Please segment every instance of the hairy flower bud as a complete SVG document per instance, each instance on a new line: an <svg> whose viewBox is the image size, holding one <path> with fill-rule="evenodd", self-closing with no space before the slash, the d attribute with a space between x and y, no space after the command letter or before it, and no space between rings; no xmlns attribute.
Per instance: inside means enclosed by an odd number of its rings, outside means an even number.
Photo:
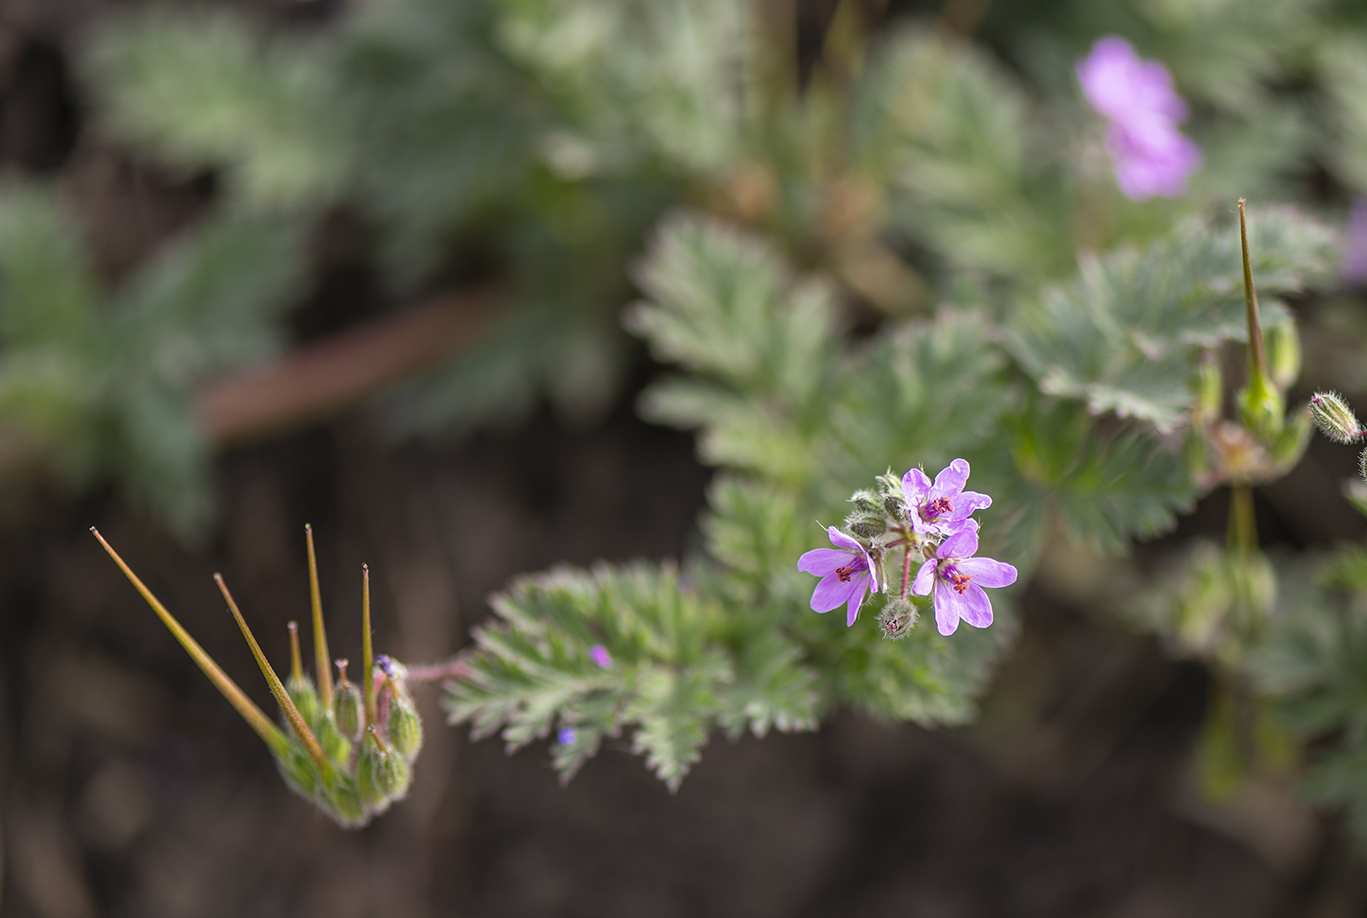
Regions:
<svg viewBox="0 0 1367 918"><path fill-rule="evenodd" d="M363 701L359 688L348 681L345 674L346 660L337 661L340 674L339 682L334 691L334 713L337 729L342 736L354 744L359 738L361 734Z"/></svg>
<svg viewBox="0 0 1367 918"><path fill-rule="evenodd" d="M899 640L906 637L914 626L918 618L917 608L905 598L895 598L886 603L878 618L880 630L883 637L894 640Z"/></svg>
<svg viewBox="0 0 1367 918"><path fill-rule="evenodd" d="M396 691L390 707L387 728L388 741L392 749L401 756L410 760L418 753L423 741L423 730L421 722L414 705L404 691Z"/></svg>
<svg viewBox="0 0 1367 918"><path fill-rule="evenodd" d="M867 540L883 534L886 529L886 523L882 518L858 514L850 516L845 522L845 528L854 534Z"/></svg>
<svg viewBox="0 0 1367 918"><path fill-rule="evenodd" d="M1332 440L1344 444L1354 442L1363 436L1363 432L1354 413L1339 394L1332 392L1316 392L1309 401L1309 410L1311 418L1323 434Z"/></svg>
<svg viewBox="0 0 1367 918"><path fill-rule="evenodd" d="M858 490L851 496L850 503L854 505L856 511L866 514L880 513L880 501L878 495L868 490Z"/></svg>

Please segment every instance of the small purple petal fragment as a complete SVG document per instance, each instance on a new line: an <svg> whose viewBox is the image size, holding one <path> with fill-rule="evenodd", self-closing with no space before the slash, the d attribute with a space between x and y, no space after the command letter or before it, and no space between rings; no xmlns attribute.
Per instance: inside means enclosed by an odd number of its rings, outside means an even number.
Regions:
<svg viewBox="0 0 1367 918"><path fill-rule="evenodd" d="M1156 196L1177 197L1185 192L1188 178L1201 164L1200 149L1176 128L1187 116L1186 105L1173 89L1170 73L1160 62L1142 60L1128 41L1115 35L1098 39L1089 55L1077 64L1076 73L1089 103L1110 122L1106 143L1122 193L1136 201Z"/></svg>
<svg viewBox="0 0 1367 918"><path fill-rule="evenodd" d="M1367 197L1359 197L1354 200L1351 210L1341 260L1343 280L1352 285L1362 285L1367 282Z"/></svg>
<svg viewBox="0 0 1367 918"><path fill-rule="evenodd" d="M577 741L577 731L571 727L565 727L560 730L557 737L559 744L563 746L571 746Z"/></svg>
<svg viewBox="0 0 1367 918"><path fill-rule="evenodd" d="M604 645L594 645L590 650L590 656L593 662L602 669L609 669L612 665L612 657Z"/></svg>

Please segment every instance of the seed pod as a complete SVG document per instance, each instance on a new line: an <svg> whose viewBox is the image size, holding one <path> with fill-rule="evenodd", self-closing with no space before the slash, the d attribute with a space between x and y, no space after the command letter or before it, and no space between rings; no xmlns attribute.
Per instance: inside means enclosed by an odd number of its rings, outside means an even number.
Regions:
<svg viewBox="0 0 1367 918"><path fill-rule="evenodd" d="M1266 346L1269 374L1276 385L1284 391L1299 377L1301 366L1301 350L1299 336L1294 322L1287 321L1266 329Z"/></svg>
<svg viewBox="0 0 1367 918"><path fill-rule="evenodd" d="M399 689L395 693L390 705L387 732L388 741L392 749L404 758L410 760L418 753L423 741L423 728L415 707L404 691Z"/></svg>
<svg viewBox="0 0 1367 918"><path fill-rule="evenodd" d="M343 777L331 790L332 813L338 822L344 826L353 826L363 824L366 818L365 811L356 786L349 778Z"/></svg>
<svg viewBox="0 0 1367 918"><path fill-rule="evenodd" d="M382 808L406 794L411 780L411 773L407 761L390 749L385 748L374 728L370 727L368 731L369 741L363 743L357 766L357 781L360 798L367 807Z"/></svg>
<svg viewBox="0 0 1367 918"><path fill-rule="evenodd" d="M1339 394L1331 391L1314 393L1309 402L1310 415L1316 426L1330 439L1343 444L1354 442L1363 436L1363 432L1354 413Z"/></svg>
<svg viewBox="0 0 1367 918"><path fill-rule="evenodd" d="M315 734L326 756L339 768L344 769L350 760L352 742L346 738L342 736L336 725L335 716L331 711L321 716L315 730Z"/></svg>
<svg viewBox="0 0 1367 918"><path fill-rule="evenodd" d="M1223 406L1223 380L1220 367L1214 352L1207 352L1202 361L1198 370L1196 411L1195 424L1212 424L1221 417Z"/></svg>
<svg viewBox="0 0 1367 918"><path fill-rule="evenodd" d="M363 700L359 689L347 680L345 674L346 660L337 661L340 674L339 681L334 691L334 714L337 728L341 736L354 743L360 738L362 723Z"/></svg>
<svg viewBox="0 0 1367 918"><path fill-rule="evenodd" d="M321 710L321 706L318 694L312 680L306 676L298 679L292 677L287 680L285 685L287 693L307 725L312 729L316 730Z"/></svg>

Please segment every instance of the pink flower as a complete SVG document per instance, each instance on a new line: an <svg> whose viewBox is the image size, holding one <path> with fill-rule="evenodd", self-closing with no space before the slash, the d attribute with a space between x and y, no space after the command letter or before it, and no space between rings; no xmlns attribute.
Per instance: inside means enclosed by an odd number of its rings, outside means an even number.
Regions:
<svg viewBox="0 0 1367 918"><path fill-rule="evenodd" d="M606 669L610 668L612 664L612 658L605 646L598 644L591 647L590 652L590 656L593 662L601 668Z"/></svg>
<svg viewBox="0 0 1367 918"><path fill-rule="evenodd" d="M934 483L918 468L911 469L903 476L902 486L913 530L922 535L947 536L963 526L973 512L989 507L993 501L989 495L963 490L970 473L969 462L959 457L936 476Z"/></svg>
<svg viewBox="0 0 1367 918"><path fill-rule="evenodd" d="M816 549L802 554L798 566L799 570L822 577L812 595L811 608L818 613L825 613L843 604L847 604L847 626L853 626L867 591L878 592L879 586L869 554L858 541L830 525L828 532L829 540L840 548L833 549Z"/></svg>
<svg viewBox="0 0 1367 918"><path fill-rule="evenodd" d="M1077 64L1076 72L1088 102L1110 122L1106 143L1122 193L1136 201L1157 195L1176 197L1185 192L1188 176L1200 166L1200 148L1179 132L1177 125L1187 117L1187 105L1173 90L1171 76L1162 63L1141 60L1129 42L1115 35L1098 39L1089 55Z"/></svg>
<svg viewBox="0 0 1367 918"><path fill-rule="evenodd" d="M973 558L978 548L977 528L970 526L960 530L942 542L936 553L936 560L926 560L919 569L912 586L912 592L919 596L932 594L937 627L941 635L950 635L956 630L961 619L973 627L984 628L992 624L993 614L990 600L982 587L997 588L1008 586L1017 580L1017 570L1011 565L988 558Z"/></svg>

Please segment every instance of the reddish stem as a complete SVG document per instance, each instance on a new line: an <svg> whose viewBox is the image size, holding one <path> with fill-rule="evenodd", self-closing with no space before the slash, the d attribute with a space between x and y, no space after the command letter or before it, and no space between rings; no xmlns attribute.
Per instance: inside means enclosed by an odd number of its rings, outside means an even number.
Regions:
<svg viewBox="0 0 1367 918"><path fill-rule="evenodd" d="M454 659L441 663L408 667L406 682L437 682L464 678L467 672L467 666L464 660L458 659Z"/></svg>
<svg viewBox="0 0 1367 918"><path fill-rule="evenodd" d="M904 552L901 595L904 600L908 594L911 562L911 547L910 544Z"/></svg>
<svg viewBox="0 0 1367 918"><path fill-rule="evenodd" d="M196 395L196 409L201 429L210 441L221 444L249 439L307 422L350 405L380 389L471 345L483 332L497 305L498 295L489 288L440 296L429 302L368 322L302 347L273 363L206 384Z"/></svg>

